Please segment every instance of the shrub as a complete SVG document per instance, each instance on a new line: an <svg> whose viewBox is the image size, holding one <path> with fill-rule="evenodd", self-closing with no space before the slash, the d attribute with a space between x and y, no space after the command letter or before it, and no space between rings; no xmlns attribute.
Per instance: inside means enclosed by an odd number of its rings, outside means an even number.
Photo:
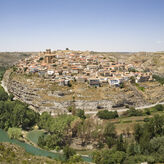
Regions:
<svg viewBox="0 0 164 164"><path fill-rule="evenodd" d="M85 113L84 110L78 109L76 113L76 116L80 117L82 119L86 119Z"/></svg>
<svg viewBox="0 0 164 164"><path fill-rule="evenodd" d="M1 81L6 70L6 68L4 67L0 67L0 81Z"/></svg>
<svg viewBox="0 0 164 164"><path fill-rule="evenodd" d="M151 113L150 109L145 109L145 113L146 115L150 115Z"/></svg>
<svg viewBox="0 0 164 164"><path fill-rule="evenodd" d="M68 163L70 164L75 163L82 162L83 161L80 155L74 154L76 155L71 156Z"/></svg>
<svg viewBox="0 0 164 164"><path fill-rule="evenodd" d="M144 122L149 122L150 119L146 117L145 119L144 117Z"/></svg>
<svg viewBox="0 0 164 164"><path fill-rule="evenodd" d="M144 114L141 110L137 110L134 108L130 108L129 110L124 113L124 115L129 116L127 117L138 116L143 116Z"/></svg>
<svg viewBox="0 0 164 164"><path fill-rule="evenodd" d="M153 78L161 84L163 85L164 83L164 77L161 77L157 75L153 75Z"/></svg>
<svg viewBox="0 0 164 164"><path fill-rule="evenodd" d="M70 159L70 158L76 154L75 150L69 147L70 146L65 146L63 150L64 156L66 161Z"/></svg>
<svg viewBox="0 0 164 164"><path fill-rule="evenodd" d="M113 119L118 117L118 115L117 111L112 112L114 111L102 110L104 111L99 111L97 114L97 116L101 119Z"/></svg>
<svg viewBox="0 0 164 164"><path fill-rule="evenodd" d="M42 61L43 59L43 57L41 57L40 56L39 61Z"/></svg>
<svg viewBox="0 0 164 164"><path fill-rule="evenodd" d="M68 112L72 112L72 106L70 106L67 108Z"/></svg>
<svg viewBox="0 0 164 164"><path fill-rule="evenodd" d="M159 104L154 107L157 111L163 111L164 109L163 105Z"/></svg>
<svg viewBox="0 0 164 164"><path fill-rule="evenodd" d="M38 138L38 145L42 148L48 147L46 148L50 149L54 149L58 150L65 144L64 141L63 136L58 134L48 135L50 134L46 135L44 134Z"/></svg>
<svg viewBox="0 0 164 164"><path fill-rule="evenodd" d="M8 131L9 138L14 139L19 139L21 137L22 133L20 128L9 128Z"/></svg>
<svg viewBox="0 0 164 164"><path fill-rule="evenodd" d="M125 84L123 83L121 83L119 87L122 89L123 88L125 88Z"/></svg>
<svg viewBox="0 0 164 164"><path fill-rule="evenodd" d="M2 87L0 85L0 101L3 100L1 101L6 101L8 99L8 95Z"/></svg>

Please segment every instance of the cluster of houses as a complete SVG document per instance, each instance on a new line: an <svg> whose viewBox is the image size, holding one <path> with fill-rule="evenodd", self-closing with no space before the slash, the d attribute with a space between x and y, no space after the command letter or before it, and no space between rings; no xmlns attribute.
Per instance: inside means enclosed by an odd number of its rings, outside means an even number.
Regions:
<svg viewBox="0 0 164 164"><path fill-rule="evenodd" d="M42 77L53 80L60 85L70 85L71 81L76 81L80 83L87 83L92 86L99 86L105 83L109 84L111 86L118 86L125 81L128 81L131 77L135 77L136 82L142 82L147 81L152 79L152 75L151 72L138 71L134 65L130 64L126 64L122 62L118 62L114 57L103 54L98 54L92 53L88 51L83 52L81 51L61 50L53 51L53 52L48 48L45 52L41 52L37 55L30 56L30 57L20 61L17 66L18 68L18 72L30 74L37 74Z"/></svg>

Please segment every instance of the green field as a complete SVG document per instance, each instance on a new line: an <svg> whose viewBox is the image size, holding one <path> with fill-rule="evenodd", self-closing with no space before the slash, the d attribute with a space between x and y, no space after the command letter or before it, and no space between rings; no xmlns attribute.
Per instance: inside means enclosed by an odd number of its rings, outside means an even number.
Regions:
<svg viewBox="0 0 164 164"><path fill-rule="evenodd" d="M29 140L35 144L39 143L38 142L38 138L44 134L44 131L42 130L34 130L29 132L28 132L27 136L26 136L28 140Z"/></svg>

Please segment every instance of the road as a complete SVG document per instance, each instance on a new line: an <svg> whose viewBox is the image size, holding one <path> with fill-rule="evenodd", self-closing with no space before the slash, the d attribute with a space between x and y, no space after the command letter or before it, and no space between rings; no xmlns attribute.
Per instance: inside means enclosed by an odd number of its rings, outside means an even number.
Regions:
<svg viewBox="0 0 164 164"><path fill-rule="evenodd" d="M157 103L149 105L137 107L135 109L139 110L140 109L150 108L155 106L156 105L160 104L163 105L164 103L164 102L157 102ZM120 108L122 109L109 109L109 111L117 111L119 113L120 112L124 112L130 109L126 108L122 108L124 109ZM9 95L9 93L7 88L4 84L4 81L2 79L1 84L1 85L5 90ZM88 111L90 112L85 112L85 114L97 114L98 111ZM51 113L52 116L59 115L56 113ZM71 114L73 114L69 112L65 113L69 115Z"/></svg>
<svg viewBox="0 0 164 164"><path fill-rule="evenodd" d="M157 103L149 105L138 107L134 108L138 110L141 109L150 108L155 106L156 105L160 104L163 105L164 103L164 102L157 102ZM128 110L130 109L128 108L125 108L121 109L111 109L107 111L117 111L118 113L127 111ZM85 114L97 114L98 111L88 111L90 112L85 112ZM59 115L56 113L51 113L52 116ZM68 112L66 114L70 115L73 113Z"/></svg>

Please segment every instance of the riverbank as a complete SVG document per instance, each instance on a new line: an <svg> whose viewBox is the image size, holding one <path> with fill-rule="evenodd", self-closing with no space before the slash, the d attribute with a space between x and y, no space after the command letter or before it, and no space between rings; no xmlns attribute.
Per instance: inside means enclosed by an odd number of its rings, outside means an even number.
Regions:
<svg viewBox="0 0 164 164"><path fill-rule="evenodd" d="M18 141L20 140L13 139L9 139L8 135L4 130L0 129L0 142L6 142L10 143L15 144L25 149L25 151L29 153L37 156L41 156L50 157L50 158L62 161L64 160L63 154L59 153L56 153L45 150L38 148L35 147L31 145L24 142ZM91 158L84 156L82 156L82 159L86 162L90 162L92 161Z"/></svg>

